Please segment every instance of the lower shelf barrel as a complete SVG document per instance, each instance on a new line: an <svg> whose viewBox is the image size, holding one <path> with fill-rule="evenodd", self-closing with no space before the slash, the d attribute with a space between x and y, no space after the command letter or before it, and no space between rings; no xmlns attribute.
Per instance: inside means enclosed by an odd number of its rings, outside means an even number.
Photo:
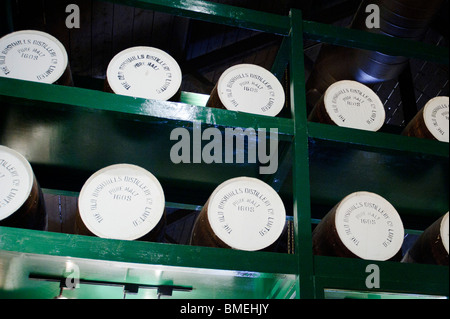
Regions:
<svg viewBox="0 0 450 319"><path fill-rule="evenodd" d="M161 241L165 224L165 199L163 190L159 182L153 174L141 167L130 164L115 164L104 168L93 174L85 183L81 190L78 202L78 214L76 220L75 233L85 235L93 235L104 238L131 240Z"/></svg>
<svg viewBox="0 0 450 319"><path fill-rule="evenodd" d="M402 260L402 262L431 264L444 265L449 265L449 214L448 212L437 220L422 233L405 255Z"/></svg>
<svg viewBox="0 0 450 319"><path fill-rule="evenodd" d="M439 96L428 101L425 105L406 126L402 133L403 135L436 140L449 143L449 97L445 96Z"/></svg>
<svg viewBox="0 0 450 319"><path fill-rule="evenodd" d="M401 251L404 235L404 231L403 224L399 215L391 203L379 195L374 193L364 191L360 191L348 195L330 210L320 222L313 231L312 237L314 254L319 255L377 260L401 260Z"/></svg>
<svg viewBox="0 0 450 319"><path fill-rule="evenodd" d="M24 156L18 152L5 146L0 145L0 226L4 226L31 229L40 230L47 229L47 218L43 196L41 189L30 164Z"/></svg>
<svg viewBox="0 0 450 319"><path fill-rule="evenodd" d="M237 177L224 182L215 189L201 211L195 222L191 236L191 245L234 249L250 251L265 250L271 250L270 246L275 244L281 235L285 226L286 216L284 204L278 194L272 187L256 178L244 177Z"/></svg>
<svg viewBox="0 0 450 319"><path fill-rule="evenodd" d="M314 107L309 115L308 120L310 121L370 131L377 131L383 126L385 118L385 111L381 101L375 92L368 87L358 82L351 80L341 80L330 85Z"/></svg>

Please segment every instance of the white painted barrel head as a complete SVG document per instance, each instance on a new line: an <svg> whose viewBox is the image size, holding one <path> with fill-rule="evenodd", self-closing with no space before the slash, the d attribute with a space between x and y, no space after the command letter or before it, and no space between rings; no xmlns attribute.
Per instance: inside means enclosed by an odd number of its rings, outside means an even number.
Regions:
<svg viewBox="0 0 450 319"><path fill-rule="evenodd" d="M2 145L0 145L0 221L12 215L20 208L21 208L28 198L31 192L33 184L34 176L31 165L22 154L12 149Z"/></svg>
<svg viewBox="0 0 450 319"><path fill-rule="evenodd" d="M60 41L53 36L47 33L35 30L21 30L6 35L0 39L0 76L43 83L55 83L63 74L68 66L68 58L66 50Z"/></svg>
<svg viewBox="0 0 450 319"><path fill-rule="evenodd" d="M153 174L141 167L130 164L115 164L104 168L96 172L86 181L81 190L78 203L80 216L87 229L98 237L115 239L132 240L138 239L153 230L160 221L164 213L165 201L163 190L159 182Z"/></svg>
<svg viewBox="0 0 450 319"><path fill-rule="evenodd" d="M182 72L177 62L174 58L164 51L153 47L141 46L137 46L122 51L115 55L108 65L107 72L107 78L108 84L112 91L117 94L149 99L160 100L168 100L174 96L179 91L182 80Z"/></svg>
<svg viewBox="0 0 450 319"><path fill-rule="evenodd" d="M427 128L434 137L439 141L445 142L449 142L449 96L439 96L429 100L424 107L423 116L425 124Z"/></svg>
<svg viewBox="0 0 450 319"><path fill-rule="evenodd" d="M220 100L226 109L262 115L275 116L281 111L285 103L285 92L280 82L271 72L260 66L252 64L239 64L229 68L223 72L218 81L217 86L217 92Z"/></svg>
<svg viewBox="0 0 450 319"><path fill-rule="evenodd" d="M367 86L356 81L348 80L343 80L334 83L328 87L324 95L324 105L327 113L335 124L339 126L364 130L371 131L378 131L384 123L385 119L385 112L383 104L376 93Z"/></svg>
<svg viewBox="0 0 450 319"><path fill-rule="evenodd" d="M440 227L440 236L444 247L448 255L449 251L449 212L447 212L444 216L441 222Z"/></svg>
<svg viewBox="0 0 450 319"><path fill-rule="evenodd" d="M264 249L274 243L280 236L285 225L286 216L284 204L278 194L272 187L256 178L244 177L238 177L226 181L219 185L212 194L208 202L207 211L209 224L217 237L230 247L236 249L250 251L254 251Z"/></svg>
<svg viewBox="0 0 450 319"><path fill-rule="evenodd" d="M380 261L387 260L395 256L402 247L404 236L404 231L403 224L399 215L395 208L385 199L378 194L362 191L353 193L345 197L338 205L336 209L335 220L336 229L339 237L343 244L355 255L363 259L378 260Z"/></svg>

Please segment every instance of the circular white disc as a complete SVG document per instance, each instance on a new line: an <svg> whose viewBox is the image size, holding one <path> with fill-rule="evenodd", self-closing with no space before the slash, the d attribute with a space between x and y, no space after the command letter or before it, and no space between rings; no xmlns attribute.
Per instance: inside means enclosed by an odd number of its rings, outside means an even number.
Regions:
<svg viewBox="0 0 450 319"><path fill-rule="evenodd" d="M384 123L385 117L385 112L383 104L375 92L368 87L358 82L349 80L343 80L334 83L328 87L324 95L324 103L326 111L334 123L339 126L371 131L376 131L380 129Z"/></svg>
<svg viewBox="0 0 450 319"><path fill-rule="evenodd" d="M110 62L107 69L107 80L111 89L117 94L156 100L168 100L174 96L178 91L181 85L182 77L181 69L175 59L165 52L157 48L141 46L126 49L118 53Z"/></svg>
<svg viewBox="0 0 450 319"><path fill-rule="evenodd" d="M340 203L337 208L335 218L335 223L338 235L345 246L353 253L357 256L363 259L380 260L387 260L393 257L400 249L402 245L404 237L404 230L402 222L399 215L393 206L386 200L382 197L373 193L361 191L353 193L345 197Z"/></svg>
<svg viewBox="0 0 450 319"><path fill-rule="evenodd" d="M440 234L442 241L443 245L447 252L448 255L449 251L449 212L447 212L444 216L441 222L440 229Z"/></svg>
<svg viewBox="0 0 450 319"><path fill-rule="evenodd" d="M283 108L285 101L285 95L283 87L276 77L270 72L264 68L257 65L249 64L240 64L229 68L223 72L218 81L217 90L220 99L223 105L229 110L238 111L261 115L276 116Z"/></svg>
<svg viewBox="0 0 450 319"><path fill-rule="evenodd" d="M31 166L24 156L14 150L4 146L0 145L0 221L8 217L17 211L24 203L30 194L33 184L33 172Z"/></svg>
<svg viewBox="0 0 450 319"><path fill-rule="evenodd" d="M116 164L104 168L93 174L85 183L80 193L79 200L79 210L81 218L88 229L98 237L129 240L138 239L152 230L159 222L164 212L165 202L163 190L159 182L154 175L139 166L128 164Z"/></svg>
<svg viewBox="0 0 450 319"><path fill-rule="evenodd" d="M238 177L226 181L219 185L212 194L208 203L208 220L215 234L225 243L232 248L237 249L250 251L261 250L271 245L278 239L282 232L285 224L286 215L284 205L277 192L271 187L265 183L255 178L245 177Z"/></svg>
<svg viewBox="0 0 450 319"><path fill-rule="evenodd" d="M14 32L6 35L0 39L0 76L24 80L46 83L54 83L59 79L66 69L68 64L68 57L65 49L61 42L51 35L40 31L30 30L23 30Z"/></svg>
<svg viewBox="0 0 450 319"><path fill-rule="evenodd" d="M427 102L427 103L424 107L423 115L425 124L433 136L438 140L444 142L449 142L449 97L445 96L440 96L434 98Z"/></svg>

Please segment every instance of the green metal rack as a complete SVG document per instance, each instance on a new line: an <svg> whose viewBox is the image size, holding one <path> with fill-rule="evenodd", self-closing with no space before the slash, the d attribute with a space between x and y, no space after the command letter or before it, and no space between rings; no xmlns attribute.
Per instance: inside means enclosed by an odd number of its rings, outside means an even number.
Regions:
<svg viewBox="0 0 450 319"><path fill-rule="evenodd" d="M113 240L59 233L0 227L0 297L53 298L59 287L53 282L29 280L29 274L66 276L70 265L77 264L82 279L140 284L185 286L194 289L172 293L174 298L324 298L336 292L360 291L379 296L385 293L449 296L449 267L317 256L313 256L311 235L312 212L317 206L329 208L347 194L362 188L379 193L396 207L406 225L414 225L419 232L448 210L448 144L385 133L361 131L307 122L303 52L304 37L312 40L406 56L448 65L448 49L303 20L299 10L292 10L288 17L197 0L114 0L113 2L236 27L247 28L280 35L283 41L272 71L280 79L288 66L290 78L291 118L273 118L204 107L203 98L194 93L182 92L182 103L155 101L116 95L94 90L0 78L0 144L22 147L38 178L47 193L77 196L77 187L93 172L111 163L128 162L147 168L157 176L170 200L166 207L201 207L215 186L228 178L244 175L261 178L271 183L285 201L291 201L295 240L295 254L252 252L161 243ZM169 161L169 133L175 127L192 127L195 121L206 127L278 128L279 140L287 146L278 172L272 176L260 176L256 164L207 165L203 164L174 164ZM114 298L122 296L123 289L99 286L87 287L65 292L68 297L89 298L93 297ZM365 284L368 264L376 264L380 269L380 288L368 289ZM136 298L156 297L155 291L140 291Z"/></svg>

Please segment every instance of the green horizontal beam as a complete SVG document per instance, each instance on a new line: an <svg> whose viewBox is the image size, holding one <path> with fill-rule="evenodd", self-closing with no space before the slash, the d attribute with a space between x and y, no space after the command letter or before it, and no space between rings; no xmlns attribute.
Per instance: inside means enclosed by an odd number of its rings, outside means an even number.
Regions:
<svg viewBox="0 0 450 319"><path fill-rule="evenodd" d="M393 37L380 34L376 34L365 31L340 27L331 25L308 21L303 21L303 28L306 38L317 41L336 45L376 51L391 55L409 57L447 65L449 64L449 48L439 47L421 42Z"/></svg>
<svg viewBox="0 0 450 319"><path fill-rule="evenodd" d="M443 266L420 264L413 264L397 262L364 260L360 259L318 256L314 256L315 270L315 277L320 278L322 282L325 282L328 288L355 290L378 292L395 292L440 295L449 296L449 270L448 266ZM367 289L366 285L366 279L373 271L366 272L367 265L375 265L379 267L380 288Z"/></svg>
<svg viewBox="0 0 450 319"><path fill-rule="evenodd" d="M225 270L281 274L295 274L297 269L294 255L264 252L250 252L230 249L216 248L136 241L114 240L95 237L22 229L5 227L0 227L0 250L46 255L81 258L118 262L124 262L182 267Z"/></svg>
<svg viewBox="0 0 450 319"><path fill-rule="evenodd" d="M372 132L318 123L310 122L307 124L309 137L314 138L362 146L368 149L377 150L421 154L447 158L449 157L449 152L448 143L431 140L379 132Z"/></svg>
<svg viewBox="0 0 450 319"><path fill-rule="evenodd" d="M52 104L59 108L70 107L84 109L119 112L134 115L138 120L152 122L156 121L163 122L171 121L173 125L184 125L190 122L198 121L207 125L261 129L277 128L280 135L293 136L293 121L285 118L271 117L246 113L174 102L151 100L120 95L82 88L45 84L0 77L0 101L30 105Z"/></svg>
<svg viewBox="0 0 450 319"><path fill-rule="evenodd" d="M289 35L289 17L275 14L269 13L223 4L197 0L108 0L109 2L158 11L194 19L215 23L233 26L243 28L283 35Z"/></svg>

